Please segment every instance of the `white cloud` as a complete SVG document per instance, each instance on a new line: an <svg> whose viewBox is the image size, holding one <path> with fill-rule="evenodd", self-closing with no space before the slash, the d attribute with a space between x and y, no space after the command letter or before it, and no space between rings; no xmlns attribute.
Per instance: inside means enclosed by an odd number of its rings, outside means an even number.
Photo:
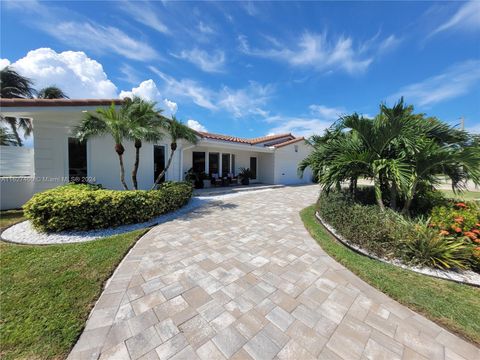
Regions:
<svg viewBox="0 0 480 360"><path fill-rule="evenodd" d="M390 96L388 100L395 101L403 95L408 101L413 102L421 106L428 106L466 94L480 81L480 60L470 60L452 66L446 69L443 73L426 79L420 82L409 85L402 88L396 93Z"/></svg>
<svg viewBox="0 0 480 360"><path fill-rule="evenodd" d="M119 97L122 98L128 97L132 98L136 96L148 101L158 101L160 98L160 93L155 83L152 79L142 81L138 87L134 87L131 91L121 91Z"/></svg>
<svg viewBox="0 0 480 360"><path fill-rule="evenodd" d="M149 44L136 40L117 28L110 26L104 26L95 24L88 22L78 22L70 21L68 22L60 22L56 24L50 24L42 23L41 28L52 36L65 43L71 46L77 46L82 48L100 52L110 51L130 59L144 61L156 59L160 59L159 55Z"/></svg>
<svg viewBox="0 0 480 360"><path fill-rule="evenodd" d="M195 81L190 79L186 79L178 80L164 73L152 66L149 66L150 70L157 74L164 82L164 92L167 96L175 98L187 98L192 100L196 105L212 110L214 110L218 108L213 104L213 95L212 91L202 86Z"/></svg>
<svg viewBox="0 0 480 360"><path fill-rule="evenodd" d="M178 109L178 104L165 98L163 101L163 103L166 109L168 109L169 116L170 115L175 115Z"/></svg>
<svg viewBox="0 0 480 360"><path fill-rule="evenodd" d="M201 33L210 35L215 33L215 32L212 27L200 21L197 27L198 29Z"/></svg>
<svg viewBox="0 0 480 360"><path fill-rule="evenodd" d="M191 119L190 118L187 122L187 126L197 131L206 132L207 130L202 124L195 120Z"/></svg>
<svg viewBox="0 0 480 360"><path fill-rule="evenodd" d="M340 117L341 115L346 113L346 110L343 108L339 108L329 107L322 105L313 104L309 106L311 113L315 115L320 117L320 118L334 121Z"/></svg>
<svg viewBox="0 0 480 360"><path fill-rule="evenodd" d="M217 72L224 72L225 57L225 53L219 50L209 53L203 50L195 48L191 50L184 50L177 54L170 54L173 56L180 59L186 60L190 62L198 67L203 71L212 73Z"/></svg>
<svg viewBox="0 0 480 360"><path fill-rule="evenodd" d="M51 85L55 85L59 87L71 98L117 98L117 88L107 77L101 64L90 58L83 52L67 51L58 53L49 48L40 48L28 52L26 56L11 64L12 67L22 75L27 77L33 80L35 88L39 89Z"/></svg>
<svg viewBox="0 0 480 360"><path fill-rule="evenodd" d="M133 17L136 21L145 25L157 31L165 34L169 34L170 32L168 28L164 23L158 16L158 9L152 8L148 2L142 1L137 1L131 2L127 1L122 4L121 8L129 15Z"/></svg>
<svg viewBox="0 0 480 360"><path fill-rule="evenodd" d="M7 59L0 59L0 69L2 69L9 65L10 65L10 61Z"/></svg>
<svg viewBox="0 0 480 360"><path fill-rule="evenodd" d="M455 14L444 23L435 29L430 35L431 36L444 31L453 29L474 30L480 30L480 2L477 0L471 0L471 1L464 3L458 10Z"/></svg>
<svg viewBox="0 0 480 360"><path fill-rule="evenodd" d="M263 86L255 82L250 82L248 87L241 89L231 89L225 86L218 95L218 106L223 109L231 113L234 117L239 118L252 114L261 115L265 115L265 111L261 109L273 92L273 88L269 85Z"/></svg>
<svg viewBox="0 0 480 360"><path fill-rule="evenodd" d="M326 32L320 33L305 32L296 40L295 44L289 47L277 40L278 39L267 38L272 47L264 49L257 49L251 48L245 36L239 36L240 48L245 54L260 57L269 58L285 62L295 67L309 67L321 71L340 69L351 74L361 73L365 71L379 54L398 45L399 41L396 37L392 35L382 41L378 41L376 36L367 42L361 43L355 46L352 38L343 36L340 37L335 40L329 39Z"/></svg>
<svg viewBox="0 0 480 360"><path fill-rule="evenodd" d="M315 134L322 134L324 130L328 128L331 124L331 122L315 118L289 117L277 117L276 120L278 123L277 125L270 129L270 134L276 134L291 133L296 136L300 136L309 137Z"/></svg>

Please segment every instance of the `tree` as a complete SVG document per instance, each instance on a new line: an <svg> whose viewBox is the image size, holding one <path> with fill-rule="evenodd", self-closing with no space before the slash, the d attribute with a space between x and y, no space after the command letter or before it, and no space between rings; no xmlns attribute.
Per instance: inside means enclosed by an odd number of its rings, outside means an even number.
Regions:
<svg viewBox="0 0 480 360"><path fill-rule="evenodd" d="M125 149L122 143L126 136L128 136L130 125L130 121L128 107L122 106L118 111L113 103L109 108L99 108L93 113L86 113L80 124L75 130L76 137L81 141L85 141L89 138L96 136L109 135L113 138L115 145L114 149L118 156L120 167L120 180L125 190L129 190L125 180L125 170L123 160L123 156Z"/></svg>
<svg viewBox="0 0 480 360"><path fill-rule="evenodd" d="M1 89L0 93L0 97L5 98L32 98L35 93L32 80L20 75L14 70L11 67L7 66L0 71L0 85Z"/></svg>
<svg viewBox="0 0 480 360"><path fill-rule="evenodd" d="M41 89L38 93L38 98L41 99L68 99L69 97L59 88L53 85L49 86Z"/></svg>
<svg viewBox="0 0 480 360"><path fill-rule="evenodd" d="M29 79L20 75L10 67L7 66L0 71L0 89L1 87L0 96L2 98L32 98L35 93L35 89L33 87L33 82ZM24 118L5 117L1 116L1 121L7 123L11 129L12 133L15 138L17 146L22 146L23 144L20 136L18 132L19 128L23 130L25 136L29 136L32 131L32 124L30 119Z"/></svg>
<svg viewBox="0 0 480 360"><path fill-rule="evenodd" d="M5 146L17 145L16 140L13 134L8 131L8 129L2 126L0 126L0 145Z"/></svg>
<svg viewBox="0 0 480 360"><path fill-rule="evenodd" d="M300 174L310 165L324 191L329 191L333 186L338 187L342 182L350 181L352 192L355 192L357 178L361 177L373 180L376 202L380 209L385 210L385 199L390 198L389 207L397 211L397 200L403 200L402 212L408 215L413 201L419 190L420 184L430 187L436 186L441 176L450 178L454 190L462 189L466 181L470 179L476 184L480 183L480 145L474 136L443 123L437 119L420 114L415 114L412 106L405 106L402 99L392 107L382 104L378 115L372 119L367 119L355 113L341 118L324 136L316 137L311 140L314 149L310 155L300 163L299 170Z"/></svg>
<svg viewBox="0 0 480 360"><path fill-rule="evenodd" d="M132 100L127 98L123 106L129 119L129 125L127 134L127 138L133 141L136 152L134 165L132 171L132 181L134 189L138 189L137 175L140 161L140 150L142 146L142 141L156 142L163 138L163 134L162 130L165 126L165 118L161 114L161 110L157 111L155 108L155 102L149 102L136 97L135 96Z"/></svg>
<svg viewBox="0 0 480 360"><path fill-rule="evenodd" d="M152 187L153 189L158 185L168 169L171 164L174 154L177 148L177 141L182 139L194 144L197 144L197 139L196 132L175 118L175 116L172 116L172 119L167 120L165 124L165 129L167 134L171 140L171 146L170 144L171 151L170 155L164 170L159 174Z"/></svg>

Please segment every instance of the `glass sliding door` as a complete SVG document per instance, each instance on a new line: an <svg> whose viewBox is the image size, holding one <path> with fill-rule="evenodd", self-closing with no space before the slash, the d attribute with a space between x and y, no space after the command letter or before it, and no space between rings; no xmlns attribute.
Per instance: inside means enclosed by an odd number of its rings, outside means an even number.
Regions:
<svg viewBox="0 0 480 360"><path fill-rule="evenodd" d="M223 153L222 156L222 176L227 176L230 172L230 154L227 154Z"/></svg>
<svg viewBox="0 0 480 360"><path fill-rule="evenodd" d="M216 174L219 176L220 176L219 171L219 153L214 153L210 152L209 155L209 176L213 176L211 175Z"/></svg>
<svg viewBox="0 0 480 360"><path fill-rule="evenodd" d="M253 180L257 179L257 158L255 157L250 157L250 170L252 175L251 179Z"/></svg>
<svg viewBox="0 0 480 360"><path fill-rule="evenodd" d="M68 138L68 140L69 180L70 182L79 183L83 183L87 181L87 155L86 142L81 142L75 138Z"/></svg>
<svg viewBox="0 0 480 360"><path fill-rule="evenodd" d="M200 173L205 172L205 152L193 152L192 155L192 169L194 173Z"/></svg>
<svg viewBox="0 0 480 360"><path fill-rule="evenodd" d="M154 182L160 174L165 168L165 146L155 145L154 146ZM164 182L165 180L165 175L164 175L161 180L160 182Z"/></svg>
<svg viewBox="0 0 480 360"><path fill-rule="evenodd" d="M235 166L235 154L232 154L231 157L231 171L233 175L234 177L236 173Z"/></svg>

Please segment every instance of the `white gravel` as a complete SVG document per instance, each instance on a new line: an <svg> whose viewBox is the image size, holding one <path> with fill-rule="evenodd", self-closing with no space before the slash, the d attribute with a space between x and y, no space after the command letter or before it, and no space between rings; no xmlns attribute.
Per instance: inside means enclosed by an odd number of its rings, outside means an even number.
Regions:
<svg viewBox="0 0 480 360"><path fill-rule="evenodd" d="M267 191L271 191L273 189L264 189L260 190L256 190L211 196L203 196L193 197L185 206L174 212L162 215L143 223L124 225L118 227L86 231L67 231L55 233L44 233L36 231L29 220L14 225L6 229L1 235L2 240L16 243L40 245L55 244L74 243L85 242L120 234L131 231L148 227L166 222L191 211L196 208L203 206L214 201L221 201L240 196L244 196L255 191L255 193Z"/></svg>
<svg viewBox="0 0 480 360"><path fill-rule="evenodd" d="M478 286L480 287L480 274L470 270L466 270L461 272L457 272L453 271L436 269L426 267L410 266L405 264L398 260L391 260L379 257L371 253L348 240L338 233L335 228L328 223L316 212L315 215L318 220L342 243L346 246L351 248L364 255L386 263L392 264L401 268L413 271L421 274L471 285Z"/></svg>

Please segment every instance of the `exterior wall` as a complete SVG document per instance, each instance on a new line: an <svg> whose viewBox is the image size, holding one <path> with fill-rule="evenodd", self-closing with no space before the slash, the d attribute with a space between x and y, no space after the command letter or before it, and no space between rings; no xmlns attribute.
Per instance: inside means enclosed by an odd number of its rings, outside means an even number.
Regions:
<svg viewBox="0 0 480 360"><path fill-rule="evenodd" d="M16 146L0 146L0 176L32 176L34 173L34 166L33 168L34 160L34 153L33 148L20 147Z"/></svg>
<svg viewBox="0 0 480 360"><path fill-rule="evenodd" d="M302 141L301 141L282 147L276 149L275 154L275 184L285 184L283 185L293 184L312 183L312 174L310 169L307 169L304 174L303 178L299 178L297 172L298 164L311 153L311 146ZM298 145L298 152L295 152L295 145Z"/></svg>
<svg viewBox="0 0 480 360"><path fill-rule="evenodd" d="M260 170L260 182L266 184L275 184L275 170L274 163L275 157L274 153L260 153L257 160L258 163L257 166Z"/></svg>

